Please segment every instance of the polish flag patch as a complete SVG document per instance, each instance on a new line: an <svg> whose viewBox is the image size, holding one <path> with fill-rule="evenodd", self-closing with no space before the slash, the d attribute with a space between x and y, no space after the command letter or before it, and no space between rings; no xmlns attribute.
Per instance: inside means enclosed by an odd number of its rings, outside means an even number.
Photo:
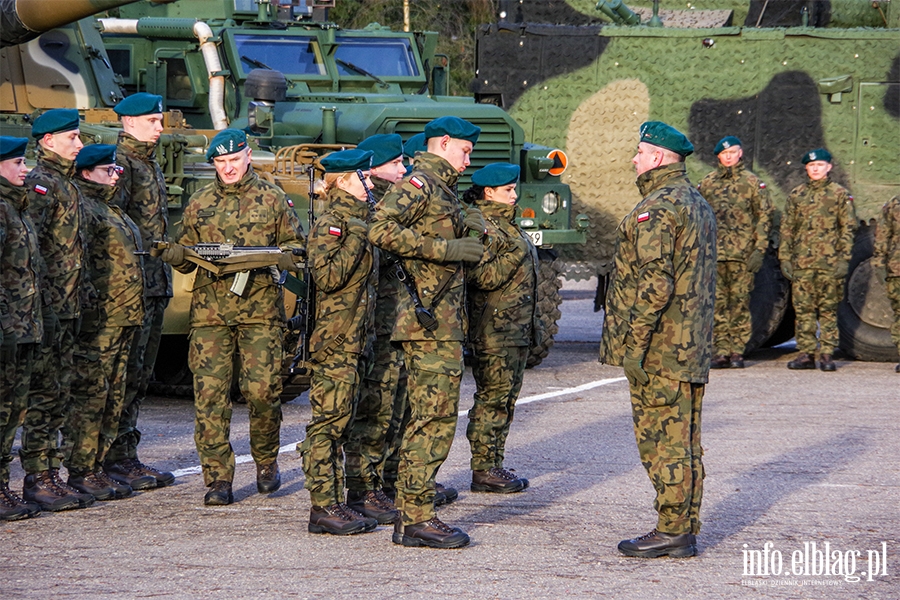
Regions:
<svg viewBox="0 0 900 600"><path fill-rule="evenodd" d="M341 236L342 232L341 228L332 226L330 226L328 232L330 235L337 236Z"/></svg>
<svg viewBox="0 0 900 600"><path fill-rule="evenodd" d="M294 207L294 205L291 199L288 196L287 200L287 204L292 208Z"/></svg>
<svg viewBox="0 0 900 600"><path fill-rule="evenodd" d="M640 214L639 214L637 218L637 222L640 223L647 221L650 219L650 214L649 212L645 212Z"/></svg>
<svg viewBox="0 0 900 600"><path fill-rule="evenodd" d="M410 182L415 188L420 189L424 186L424 182L417 178L417 177L414 176L410 178Z"/></svg>
<svg viewBox="0 0 900 600"><path fill-rule="evenodd" d="M761 189L766 189L766 184L764 182L760 182L759 187Z"/></svg>
<svg viewBox="0 0 900 600"><path fill-rule="evenodd" d="M36 184L34 187L34 191L37 193L42 195L46 195L49 189L41 185Z"/></svg>

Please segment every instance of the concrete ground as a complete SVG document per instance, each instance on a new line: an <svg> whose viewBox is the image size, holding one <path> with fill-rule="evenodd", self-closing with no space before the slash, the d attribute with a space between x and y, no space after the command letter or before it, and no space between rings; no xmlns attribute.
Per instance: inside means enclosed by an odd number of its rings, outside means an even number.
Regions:
<svg viewBox="0 0 900 600"><path fill-rule="evenodd" d="M713 371L707 388L703 418L706 477L698 557L687 559L634 559L618 554L617 541L647 532L655 525L652 487L637 458L626 383L620 369L601 365L596 361L601 317L592 312L592 294L585 285L566 285L559 341L543 364L527 372L507 451L507 465L532 480L530 489L516 495L471 494L464 415L460 420L455 443L438 479L461 490L458 501L440 510L440 518L469 532L473 543L460 550L410 549L391 544L389 526L349 538L307 534L309 495L303 488L301 461L292 444L302 439L310 408L304 396L284 406L282 489L268 497L256 494L253 462L238 465L235 486L236 503L227 507L203 507L203 479L193 471L197 463L192 437L192 406L184 400L153 398L142 410L142 460L181 474L173 486L78 510L0 525L0 595L4 598L345 598L353 596L377 598L899 598L900 475L900 377L889 364L838 361L837 373L787 371L790 349L768 350L751 356L744 370ZM232 437L237 454L248 455L246 406L236 406ZM474 383L469 372L462 383L461 412L471 406ZM22 485L18 461L13 466L13 487Z"/></svg>

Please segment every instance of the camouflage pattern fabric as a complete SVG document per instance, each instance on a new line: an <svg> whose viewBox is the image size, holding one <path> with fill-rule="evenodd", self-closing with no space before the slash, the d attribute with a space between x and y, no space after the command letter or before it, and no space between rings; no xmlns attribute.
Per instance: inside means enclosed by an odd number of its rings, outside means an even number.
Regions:
<svg viewBox="0 0 900 600"><path fill-rule="evenodd" d="M753 287L754 275L742 261L718 261L717 266L717 282L715 304L713 342L714 355L729 356L733 354L744 354L752 333L752 326L750 308L750 293Z"/></svg>
<svg viewBox="0 0 900 600"><path fill-rule="evenodd" d="M886 280L887 291L892 310L894 317L890 330L892 340L900 352L900 277L892 277Z"/></svg>
<svg viewBox="0 0 900 600"><path fill-rule="evenodd" d="M409 421L410 413L407 392L408 374L405 364L405 359L401 344L390 343L399 363L396 385L392 382L387 386L391 388L394 400L389 424L385 437L385 447L383 467L381 474L382 485L384 489L396 490L396 483L398 478L400 459L400 450L404 432Z"/></svg>
<svg viewBox="0 0 900 600"><path fill-rule="evenodd" d="M900 351L900 195L896 195L883 205L881 219L876 230L875 251L871 266L878 268L882 266L885 270L887 291L894 318L890 331L893 341Z"/></svg>
<svg viewBox="0 0 900 600"><path fill-rule="evenodd" d="M16 356L14 361L5 361L0 364L0 484L9 483L10 465L13 459L12 449L16 432L23 422L27 405L31 376L35 355L40 344L34 343L18 343L16 349Z"/></svg>
<svg viewBox="0 0 900 600"><path fill-rule="evenodd" d="M656 492L654 507L658 513L657 531L671 534L700 533L700 512L705 472L702 461L703 451L701 444L701 414L705 385L674 380L648 373L650 382L646 385L630 387L634 429L641 461L648 474Z"/></svg>
<svg viewBox="0 0 900 600"><path fill-rule="evenodd" d="M41 279L43 275L43 265L39 252L37 235L26 208L26 188L14 186L0 176L0 255L0 322L4 335L14 336L19 343L39 343L43 337Z"/></svg>
<svg viewBox="0 0 900 600"><path fill-rule="evenodd" d="M833 354L839 342L839 334L837 322L837 309L843 294L844 281L828 273L813 269L794 270L792 285L792 302L796 313L795 326L796 347L798 351L815 355L818 346L820 354ZM817 341L817 329L820 333Z"/></svg>

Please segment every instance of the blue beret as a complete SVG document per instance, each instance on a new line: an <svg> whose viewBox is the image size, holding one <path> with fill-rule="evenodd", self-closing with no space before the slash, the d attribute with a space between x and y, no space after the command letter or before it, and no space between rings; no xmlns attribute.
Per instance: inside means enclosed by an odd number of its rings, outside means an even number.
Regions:
<svg viewBox="0 0 900 600"><path fill-rule="evenodd" d="M472 182L476 185L483 187L501 187L518 181L520 173L520 166L508 163L491 163L472 174Z"/></svg>
<svg viewBox="0 0 900 600"><path fill-rule="evenodd" d="M144 92L140 92L129 96L118 103L113 109L119 116L141 116L149 114L157 114L163 112L163 100L162 96Z"/></svg>
<svg viewBox="0 0 900 600"><path fill-rule="evenodd" d="M824 161L830 163L832 162L832 156L830 152L823 148L818 148L805 154L802 159L802 164L806 165L810 162L817 161Z"/></svg>
<svg viewBox="0 0 900 600"><path fill-rule="evenodd" d="M206 152L206 159L210 162L216 157L236 153L249 147L247 137L244 131L233 129L226 129L217 133L210 142L209 147Z"/></svg>
<svg viewBox="0 0 900 600"><path fill-rule="evenodd" d="M382 165L403 155L403 145L401 136L398 134L377 134L367 138L357 145L357 149L371 151L373 152L372 161L372 167L376 167Z"/></svg>
<svg viewBox="0 0 900 600"><path fill-rule="evenodd" d="M371 167L373 154L371 150L350 149L331 153L323 157L320 161L320 163L326 173L341 173L354 172L358 170L368 171Z"/></svg>
<svg viewBox="0 0 900 600"><path fill-rule="evenodd" d="M640 142L644 142L667 149L682 156L687 156L693 153L694 147L684 134L669 125L659 121L650 121L642 124L640 128Z"/></svg>
<svg viewBox="0 0 900 600"><path fill-rule="evenodd" d="M472 142L473 144L477 142L481 129L466 120L453 116L445 116L436 119L430 122L425 126L424 133L426 139L447 135L452 138L466 140Z"/></svg>
<svg viewBox="0 0 900 600"><path fill-rule="evenodd" d="M28 142L28 138L21 138L6 136L0 136L0 161L23 157L25 153Z"/></svg>
<svg viewBox="0 0 900 600"><path fill-rule="evenodd" d="M87 169L91 169L97 165L116 164L116 146L107 144L94 144L86 146L80 150L75 160L75 166L76 170Z"/></svg>
<svg viewBox="0 0 900 600"><path fill-rule="evenodd" d="M80 125L79 118L79 112L75 109L52 109L45 112L35 119L32 126L32 137L40 139L46 134L53 134L66 132L78 129Z"/></svg>
<svg viewBox="0 0 900 600"><path fill-rule="evenodd" d="M740 147L742 144L738 137L732 136L726 136L719 141L715 147L714 151L715 155L717 155L726 149L736 146Z"/></svg>
<svg viewBox="0 0 900 600"><path fill-rule="evenodd" d="M414 158L416 152L423 152L427 150L427 146L425 133L420 133L413 136L404 144L403 149L404 155L410 158Z"/></svg>

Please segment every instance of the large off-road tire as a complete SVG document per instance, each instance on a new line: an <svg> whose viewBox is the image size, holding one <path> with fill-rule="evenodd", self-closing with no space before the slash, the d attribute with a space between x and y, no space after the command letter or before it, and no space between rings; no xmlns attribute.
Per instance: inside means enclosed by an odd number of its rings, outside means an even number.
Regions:
<svg viewBox="0 0 900 600"><path fill-rule="evenodd" d="M752 328L750 340L745 350L747 354L759 348L781 344L793 337L794 324L792 314L785 320L791 306L790 297L790 283L781 273L775 250L770 247L767 251L763 265L755 276L753 289L750 296L750 307Z"/></svg>
<svg viewBox="0 0 900 600"><path fill-rule="evenodd" d="M539 365L548 354L554 343L554 337L558 332L558 321L561 316L559 307L562 301L559 290L562 284L560 279L561 267L554 252L546 250L538 250L540 262L538 272L538 296L536 300L536 309L546 331L545 342L540 346L532 347L527 363L528 368Z"/></svg>
<svg viewBox="0 0 900 600"><path fill-rule="evenodd" d="M193 398L192 374L188 366L188 338L184 335L162 335L153 375L148 388L148 394L165 397L180 397Z"/></svg>
<svg viewBox="0 0 900 600"><path fill-rule="evenodd" d="M893 315L884 281L875 276L871 267L871 258L874 248L875 225L862 225L856 234L843 298L838 308L838 324L840 335L840 349L857 360L887 362L894 362L898 360L898 350L891 340L890 329Z"/></svg>

